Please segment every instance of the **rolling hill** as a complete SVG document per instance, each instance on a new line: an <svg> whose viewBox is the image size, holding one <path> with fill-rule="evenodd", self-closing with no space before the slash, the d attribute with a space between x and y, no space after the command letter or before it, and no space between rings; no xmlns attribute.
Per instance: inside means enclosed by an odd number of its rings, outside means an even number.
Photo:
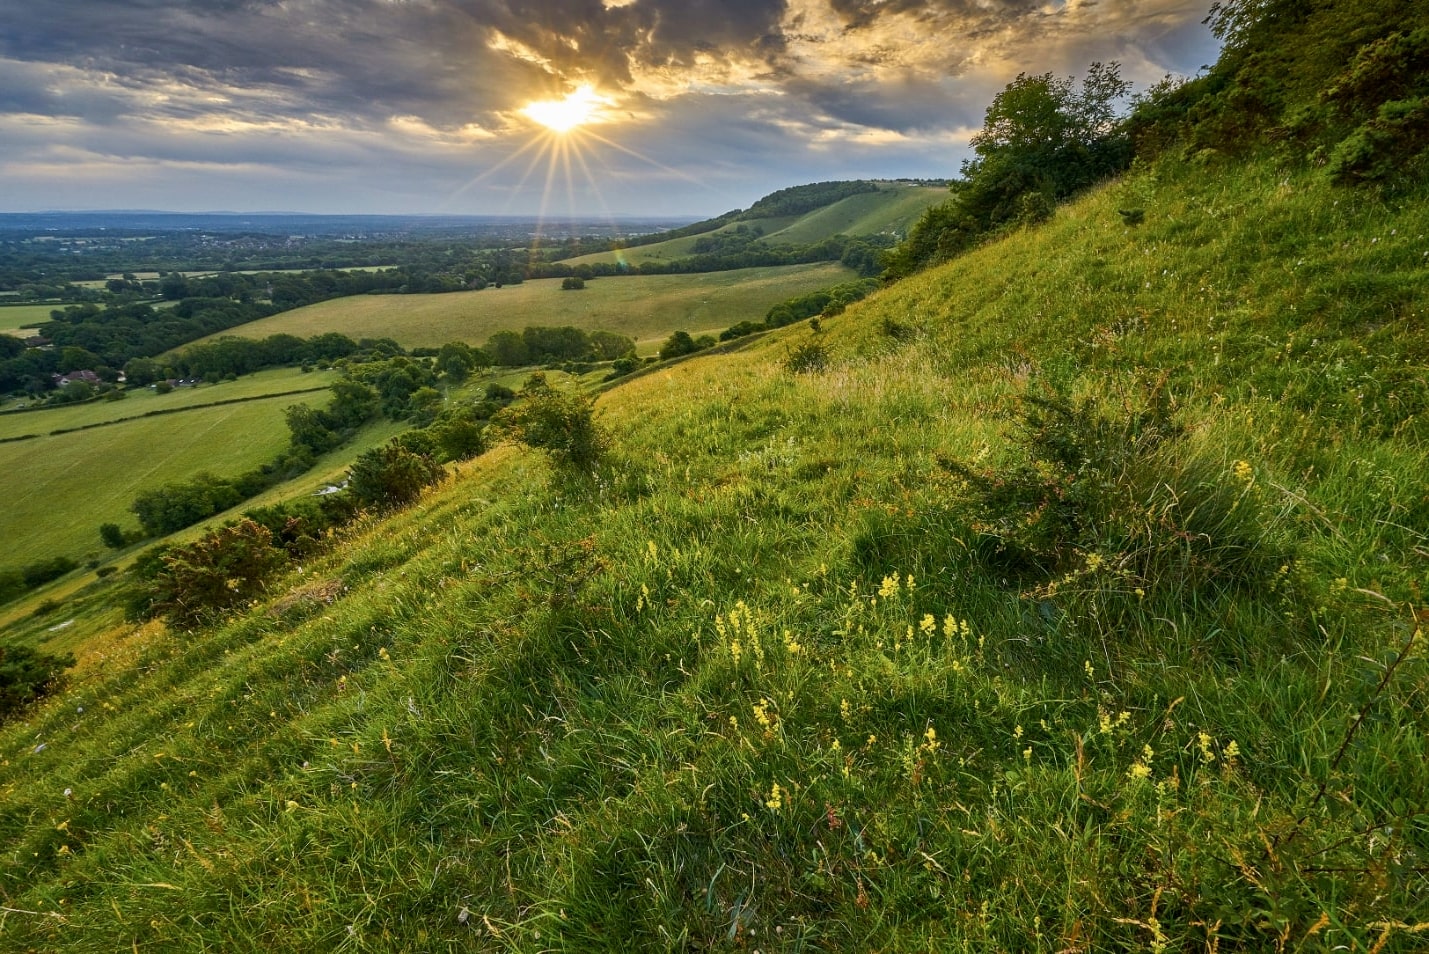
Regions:
<svg viewBox="0 0 1429 954"><path fill-rule="evenodd" d="M839 234L851 236L902 236L929 206L948 200L947 188L894 182L878 184L878 191L852 195L800 214L773 216L759 214L754 208L706 233L685 236L664 242L571 258L566 263L573 265L602 262L626 262L633 263L677 261L695 254L697 244L702 239L743 228L760 230L766 242L773 244L812 244Z"/></svg>

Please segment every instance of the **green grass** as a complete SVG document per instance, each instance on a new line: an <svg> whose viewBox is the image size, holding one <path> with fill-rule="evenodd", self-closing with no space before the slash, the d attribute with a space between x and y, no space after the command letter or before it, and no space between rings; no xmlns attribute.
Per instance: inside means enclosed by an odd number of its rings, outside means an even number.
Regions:
<svg viewBox="0 0 1429 954"><path fill-rule="evenodd" d="M554 474L537 454L504 447L483 456L409 511L357 524L340 546L278 580L265 603L201 633L120 624L95 593L76 593L74 627L27 619L20 637L81 653L70 689L0 733L0 940L18 950L789 950L981 951L1420 950L1428 921L1429 674L1421 643L1396 663L1423 616L1429 452L1420 393L1429 347L1423 328L1429 197L1424 190L1388 206L1263 160L1206 174L1170 163L1062 209L1053 220L901 283L824 322L825 371L793 375L783 362L816 335L804 324L642 376L606 393L596 406L614 455L589 481ZM1013 476L1026 455L1015 419L1020 396L1055 385L1124 423L1146 409L1161 380L1182 437L1120 448L1127 461L1064 485L1073 502L1133 501L1066 547L1054 580L997 552L998 514L947 461ZM1132 579L1143 545L1175 553L1288 553L1269 581L1201 583L1191 574ZM1145 196L1146 224L1121 225L1126 189ZM1103 451L1120 430L1077 434ZM1119 521L1147 536L1117 538Z"/></svg>
<svg viewBox="0 0 1429 954"><path fill-rule="evenodd" d="M104 553L98 534L99 525L110 521L130 529L137 524L127 507L139 493L207 471L222 476L233 476L265 463L286 447L289 438L282 410L293 403L327 402L326 392L309 395L285 396L217 407L197 408L179 414L145 418L58 436L0 444L0 470L12 476L6 506L0 516L0 535L6 542L5 565L16 567L59 554L77 558Z"/></svg>
<svg viewBox="0 0 1429 954"><path fill-rule="evenodd" d="M778 301L845 281L852 273L838 264L751 269L695 275L606 277L589 281L583 291L562 291L559 279L538 280L499 289L434 295L360 296L334 300L290 311L224 332L255 338L284 332L304 337L335 331L353 338L390 336L406 347L434 347L455 339L481 345L495 332L533 325L556 326L567 325L618 332L634 338L645 352L654 351L675 329L697 333L718 332L742 320L759 320Z"/></svg>
<svg viewBox="0 0 1429 954"><path fill-rule="evenodd" d="M59 303L40 304L0 305L0 332L24 337L34 332L25 330L25 326L36 324L50 320L51 311L65 306Z"/></svg>
<svg viewBox="0 0 1429 954"><path fill-rule="evenodd" d="M29 410L25 412L0 415L0 440L27 435L46 435L58 430L67 430L148 416L208 405L253 399L282 393L324 389L336 379L336 373L319 371L305 374L296 369L270 369L227 382L176 389L166 395L147 389L125 391L126 398L116 401L96 401L78 405L66 405ZM290 403L313 400L312 396L292 395ZM176 427L182 427L184 419L182 415L173 419Z"/></svg>

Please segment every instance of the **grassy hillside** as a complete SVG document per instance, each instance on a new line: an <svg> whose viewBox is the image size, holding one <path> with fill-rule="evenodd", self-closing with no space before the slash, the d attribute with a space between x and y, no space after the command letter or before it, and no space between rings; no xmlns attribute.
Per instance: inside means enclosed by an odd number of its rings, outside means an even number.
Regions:
<svg viewBox="0 0 1429 954"><path fill-rule="evenodd" d="M12 949L519 950L1421 950L1429 918L1429 672L1420 635L1429 533L1425 307L1429 200L1423 187L1388 204L1266 160L1205 170L1172 163L1062 209L1052 221L892 287L811 331L791 326L736 353L698 358L614 388L597 405L614 451L595 479L556 476L536 454L505 447L475 461L412 510L359 525L342 547L277 583L267 601L220 627L191 634L122 624L99 596L83 594L21 635L77 649L82 661L67 692L0 732L0 938ZM792 374L785 359L810 344L828 356L822 371ZM1139 229L1121 224L1130 189L1149 211Z"/></svg>
<svg viewBox="0 0 1429 954"><path fill-rule="evenodd" d="M433 347L456 339L480 346L497 330L518 330L529 325L559 326L566 325L619 332L633 337L645 352L654 351L672 331L717 332L742 320L761 320L771 306L790 297L821 289L845 280L853 273L839 264L747 269L705 274L595 278L581 291L563 291L559 279L536 280L498 289L437 295L363 296L333 300L273 316L225 333L259 338L280 332L306 337L335 330L353 338L390 336L406 347Z"/></svg>
<svg viewBox="0 0 1429 954"><path fill-rule="evenodd" d="M886 186L883 191L852 196L803 216L777 231L766 229L767 240L774 243L811 244L833 235L841 234L855 236L894 234L902 236L929 206L945 201L950 193L946 187L898 185Z"/></svg>
<svg viewBox="0 0 1429 954"><path fill-rule="evenodd" d="M661 243L602 253L597 253L570 259L569 264L623 261L638 264L650 261L665 262L686 258L694 254L694 246L701 238L742 228L758 228L769 242L777 244L813 244L835 235L866 236L906 232L928 207L948 199L947 188L884 183L880 191L853 195L803 215L776 217L742 217L704 235L684 237Z"/></svg>

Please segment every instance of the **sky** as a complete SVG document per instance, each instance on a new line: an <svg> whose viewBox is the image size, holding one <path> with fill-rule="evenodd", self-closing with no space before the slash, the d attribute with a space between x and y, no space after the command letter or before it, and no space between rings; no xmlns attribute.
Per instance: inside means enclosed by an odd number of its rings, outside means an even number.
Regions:
<svg viewBox="0 0 1429 954"><path fill-rule="evenodd" d="M954 177L994 95L1021 72L1079 75L1091 61L1120 62L1122 75L1142 88L1168 74L1191 76L1217 57L1216 42L1202 22L1210 0L41 0L0 0L0 211L147 209L183 211L534 215L711 215L741 207L778 188L830 179Z"/></svg>

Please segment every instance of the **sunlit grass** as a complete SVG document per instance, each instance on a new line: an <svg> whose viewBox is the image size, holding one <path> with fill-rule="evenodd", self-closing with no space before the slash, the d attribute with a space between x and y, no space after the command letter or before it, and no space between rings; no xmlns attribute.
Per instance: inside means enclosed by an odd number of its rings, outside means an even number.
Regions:
<svg viewBox="0 0 1429 954"><path fill-rule="evenodd" d="M1264 163L1208 180L1166 167L1139 230L1120 224L1116 185L1061 212L1053 221L887 290L812 329L795 325L732 354L698 358L630 380L597 403L614 451L591 478L555 475L537 455L500 447L408 512L358 524L340 547L280 581L262 606L195 635L96 623L87 664L66 693L0 733L0 886L8 909L0 937L18 949L424 949L1098 950L1417 949L1425 935L1426 681L1421 641L1397 664L1423 612L1426 448L1413 375L1422 377L1424 283L1411 236L1429 232L1422 198L1394 210L1334 206L1341 193ZM1047 384L1129 416L1162 377L1184 435L1161 451L1168 484L1247 508L1255 525L1292 538L1295 565L1252 590L1167 579L1120 592L1085 553L1067 599L988 559L978 542L990 515L948 461L1009 473L1026 452L1017 400ZM831 358L823 372L789 374L785 356L816 336ZM1159 483L1148 482L1143 503L1168 504Z"/></svg>

